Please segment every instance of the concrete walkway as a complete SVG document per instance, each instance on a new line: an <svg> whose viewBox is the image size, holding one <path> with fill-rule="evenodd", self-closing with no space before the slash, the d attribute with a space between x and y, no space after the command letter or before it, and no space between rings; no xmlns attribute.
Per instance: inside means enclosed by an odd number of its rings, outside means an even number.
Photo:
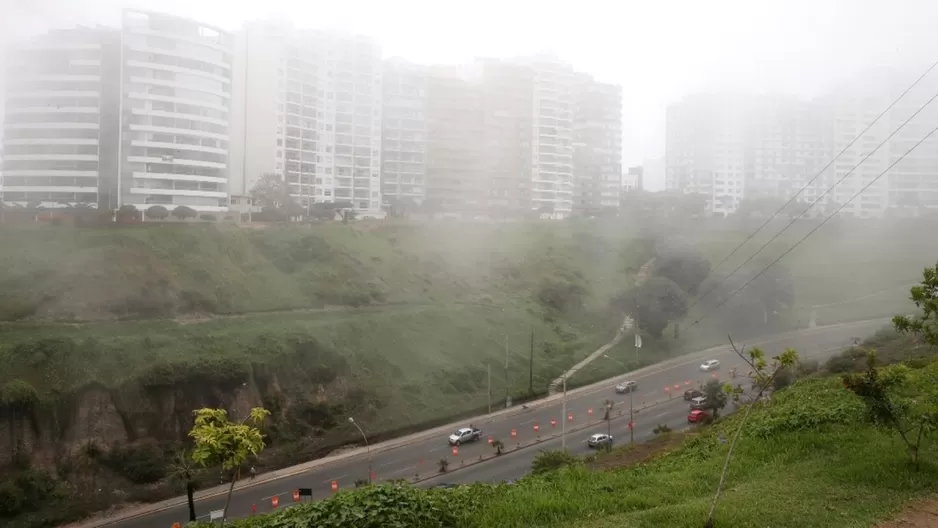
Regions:
<svg viewBox="0 0 938 528"><path fill-rule="evenodd" d="M556 379L550 383L548 394L553 395L562 390L562 386L564 382L564 377L568 380L577 372L608 351L619 344L622 340L634 327L634 320L631 315L626 315L623 322L613 340L607 343L582 360ZM653 257L640 268L635 280L635 286L639 286L645 283L650 275L655 260Z"/></svg>

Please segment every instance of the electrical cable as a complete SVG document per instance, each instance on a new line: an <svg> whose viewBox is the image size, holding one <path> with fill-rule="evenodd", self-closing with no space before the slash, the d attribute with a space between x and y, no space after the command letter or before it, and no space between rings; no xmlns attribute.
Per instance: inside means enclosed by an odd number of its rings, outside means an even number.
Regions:
<svg viewBox="0 0 938 528"><path fill-rule="evenodd" d="M747 243L751 240L792 203L809 187L838 159L857 141L869 130L932 71L938 66L937 60L907 88L863 130L856 136L811 179L794 195L759 227L738 245L716 265L711 268L708 277L742 248ZM701 295L687 308L689 309L715 290L719 284ZM732 272L724 280L732 275Z"/></svg>
<svg viewBox="0 0 938 528"><path fill-rule="evenodd" d="M718 304L709 312L700 318L694 321L693 325L697 325L700 321L705 319L725 304L746 287L757 279L783 258L790 253L831 219L835 217L842 209L868 189L897 164L935 133L938 132L938 127L936 127L927 134L908 150L892 163L882 172L868 183L835 211L799 240L795 244L739 288Z"/></svg>

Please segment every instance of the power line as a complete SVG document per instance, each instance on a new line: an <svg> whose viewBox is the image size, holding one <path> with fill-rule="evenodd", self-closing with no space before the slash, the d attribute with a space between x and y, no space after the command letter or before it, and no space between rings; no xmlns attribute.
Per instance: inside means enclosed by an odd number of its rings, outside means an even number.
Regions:
<svg viewBox="0 0 938 528"><path fill-rule="evenodd" d="M733 256L747 243L751 240L792 203L832 165L841 156L883 117L907 94L925 78L934 68L938 67L937 60L904 91L863 130L856 136L810 180L794 195L759 227L738 245L711 270L708 276ZM715 289L714 287L698 297L688 308L692 307Z"/></svg>
<svg viewBox="0 0 938 528"><path fill-rule="evenodd" d="M938 97L938 92L933 96L920 107L894 131L881 142L853 167L798 215L794 218L782 229L778 232L718 283L694 301L688 308L689 309L698 303L707 295L721 286L732 276L746 265L800 219L815 205L848 177L868 159L875 153L922 111Z"/></svg>
<svg viewBox="0 0 938 528"><path fill-rule="evenodd" d="M938 127L935 127L914 145L891 164L882 172L868 183L835 211L799 240L795 244L748 281L722 301L709 312L694 322L694 325L705 319L725 304L733 297L762 275L769 269L792 251L836 215L851 202L861 195L909 154L923 143L930 137L938 131Z"/></svg>

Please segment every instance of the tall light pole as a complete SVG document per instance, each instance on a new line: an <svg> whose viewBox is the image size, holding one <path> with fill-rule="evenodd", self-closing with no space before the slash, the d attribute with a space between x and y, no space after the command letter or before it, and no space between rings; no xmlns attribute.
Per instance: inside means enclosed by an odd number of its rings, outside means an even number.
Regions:
<svg viewBox="0 0 938 528"><path fill-rule="evenodd" d="M368 463L368 482L371 483L372 481L372 462L370 450L370 445L366 435L358 423L354 420L353 416L348 418L349 423L353 424L357 428L361 434L365 442L366 446L367 457Z"/></svg>
<svg viewBox="0 0 938 528"><path fill-rule="evenodd" d="M629 395L629 425L630 443L634 443L634 424L633 419L634 415L633 406L633 394L634 390L630 388L628 393ZM618 360L611 358L608 354L603 354L603 357L617 363L624 368L625 370L626 366Z"/></svg>

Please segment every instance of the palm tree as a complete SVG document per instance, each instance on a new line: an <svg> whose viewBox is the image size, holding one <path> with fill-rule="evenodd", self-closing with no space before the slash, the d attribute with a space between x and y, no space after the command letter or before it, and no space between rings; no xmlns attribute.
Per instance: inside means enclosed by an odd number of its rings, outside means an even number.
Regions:
<svg viewBox="0 0 938 528"><path fill-rule="evenodd" d="M503 441L496 439L492 441L492 446L496 451L496 455L501 455L504 447Z"/></svg>
<svg viewBox="0 0 938 528"><path fill-rule="evenodd" d="M175 454L171 468L171 479L185 484L188 503L190 522L196 522L196 516L194 502L194 493L196 488L195 481L195 475L198 470L192 459L190 451L183 451Z"/></svg>
<svg viewBox="0 0 938 528"><path fill-rule="evenodd" d="M607 423L607 434L611 434L611 425L610 423L612 410L615 403L613 400L608 399L604 401L605 413L604 419Z"/></svg>

